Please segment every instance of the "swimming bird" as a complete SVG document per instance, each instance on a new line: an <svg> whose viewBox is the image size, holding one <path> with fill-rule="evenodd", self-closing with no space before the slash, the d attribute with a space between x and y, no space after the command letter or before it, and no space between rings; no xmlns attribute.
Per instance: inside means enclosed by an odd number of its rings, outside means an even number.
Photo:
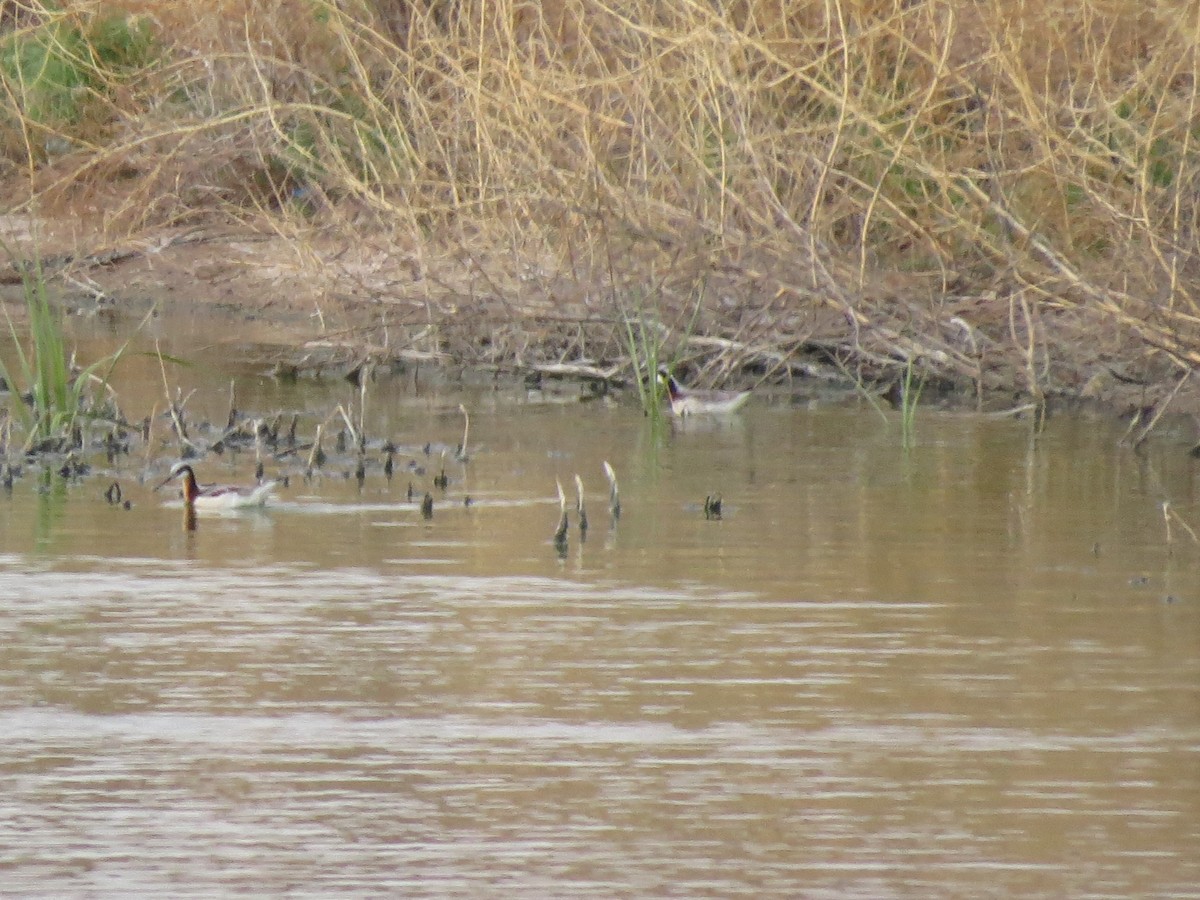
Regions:
<svg viewBox="0 0 1200 900"><path fill-rule="evenodd" d="M251 486L210 485L202 486L197 483L193 469L189 464L180 462L174 465L168 475L154 490L157 490L176 478L182 477L183 481L182 493L185 505L196 508L217 509L231 509L263 506L278 485L278 481L267 481Z"/></svg>
<svg viewBox="0 0 1200 900"><path fill-rule="evenodd" d="M743 406L750 396L750 390L740 392L683 388L665 365L658 368L658 378L666 387L671 410L675 416L700 415L726 415L735 412Z"/></svg>

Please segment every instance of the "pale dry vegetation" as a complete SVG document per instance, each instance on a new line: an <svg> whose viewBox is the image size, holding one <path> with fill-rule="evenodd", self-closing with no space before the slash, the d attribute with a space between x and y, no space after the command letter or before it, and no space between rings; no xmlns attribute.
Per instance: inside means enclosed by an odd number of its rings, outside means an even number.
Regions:
<svg viewBox="0 0 1200 900"><path fill-rule="evenodd" d="M830 363L869 377L903 372L912 361L929 376L986 388L1011 387L1035 398L1100 390L1112 372L1132 383L1174 381L1200 361L1200 57L1200 4L1146 0L1037 4L1019 0L652 2L637 0L431 0L406 3L310 0L97 3L5 4L3 153L10 162L9 192L30 212L91 214L110 245L166 230L232 222L284 237L330 316L369 307L377 344L447 351L465 361L620 361L631 352L622 321L632 318L668 352L704 362L712 379L735 369L811 371ZM15 56L38 40L79 76L61 90Z"/></svg>

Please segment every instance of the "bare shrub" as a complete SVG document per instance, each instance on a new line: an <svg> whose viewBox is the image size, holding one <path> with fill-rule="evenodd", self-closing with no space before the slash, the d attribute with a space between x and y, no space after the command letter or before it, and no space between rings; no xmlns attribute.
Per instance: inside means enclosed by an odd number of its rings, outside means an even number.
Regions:
<svg viewBox="0 0 1200 900"><path fill-rule="evenodd" d="M836 351L900 371L912 360L946 376L985 379L980 339L1016 351L1027 389L1037 393L1047 366L1032 364L1048 321L1139 337L1145 346L1187 365L1200 361L1197 239L1198 131L1196 16L1177 4L1120 0L1062 5L883 0L665 3L590 0L351 3L229 0L201 5L145 2L30 4L10 23L6 47L34 39L54 23L73 25L86 45L90 23L117 12L154 35L154 51L125 66L76 52L96 104L86 118L49 125L31 108L28 86L6 65L3 84L16 115L4 119L0 150L34 170L40 199L103 202L113 231L229 216L297 235L326 234L400 249L410 266L452 261L461 275L438 280L441 299L484 293L501 313L558 310L609 321L642 286L655 284L656 316L682 340L700 284L699 327L726 340L727 363L780 363L792 349L830 339ZM619 353L619 329L611 328L603 351ZM68 148L46 161L47 140Z"/></svg>

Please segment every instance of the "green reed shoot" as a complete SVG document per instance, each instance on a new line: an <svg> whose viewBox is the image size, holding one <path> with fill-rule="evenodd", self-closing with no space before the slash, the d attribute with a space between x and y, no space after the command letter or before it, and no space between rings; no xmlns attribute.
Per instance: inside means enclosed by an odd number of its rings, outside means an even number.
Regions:
<svg viewBox="0 0 1200 900"><path fill-rule="evenodd" d="M626 348L629 355L640 404L644 412L654 420L660 415L660 401L661 389L656 374L661 357L663 341L661 326L656 317L648 315L645 309L641 308L633 315L622 306L620 310Z"/></svg>
<svg viewBox="0 0 1200 900"><path fill-rule="evenodd" d="M41 260L36 260L22 269L23 298L29 319L29 347L25 347L10 317L9 327L20 376L18 380L5 368L3 373L14 392L22 389L29 402L14 402L13 416L33 439L44 439L56 431L60 414L70 407L71 384L70 367L65 348L60 319L49 303Z"/></svg>
<svg viewBox="0 0 1200 900"><path fill-rule="evenodd" d="M901 387L901 431L903 448L907 451L912 449L915 444L915 420L917 407L924 385L924 376L918 376L915 372L914 360L910 357L906 364Z"/></svg>
<svg viewBox="0 0 1200 900"><path fill-rule="evenodd" d="M0 360L0 373L13 391L12 416L26 433L26 449L47 442L62 445L70 436L80 417L88 414L88 386L95 384L102 390L107 389L109 375L125 347L75 374L66 346L61 312L50 303L40 258L22 268L23 297L29 320L29 335L27 345L22 340L12 319L8 318L9 331L16 360L15 373ZM108 370L103 377L95 374L106 365Z"/></svg>
<svg viewBox="0 0 1200 900"><path fill-rule="evenodd" d="M670 331L663 322L663 287L661 279L653 293L655 301L652 307L643 300L634 311L629 309L619 295L614 294L614 301L619 313L624 332L625 343L637 386L639 401L644 412L656 422L661 415L664 387L659 381L657 374L660 365L668 361L665 344ZM705 285L701 282L696 285L694 301L681 339L684 344L695 329L703 303Z"/></svg>

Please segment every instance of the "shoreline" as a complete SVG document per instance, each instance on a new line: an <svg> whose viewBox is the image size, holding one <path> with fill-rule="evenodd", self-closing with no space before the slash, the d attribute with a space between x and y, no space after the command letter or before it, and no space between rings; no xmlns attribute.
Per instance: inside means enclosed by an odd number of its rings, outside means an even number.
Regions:
<svg viewBox="0 0 1200 900"><path fill-rule="evenodd" d="M512 261L487 273L483 254L465 261L448 252L421 254L318 237L303 247L279 234L221 228L164 231L113 247L78 236L77 225L47 222L35 228L46 279L72 313L136 315L152 307L266 326L279 350L272 374L301 377L319 370L335 373L363 366L414 363L622 385L633 373L626 324L636 315L662 332L662 349L689 376L712 386L792 385L793 396L859 390L887 398L905 374L904 352L924 385L923 401L991 413L1004 409L1087 409L1133 421L1132 435L1170 419L1200 421L1200 383L1175 362L1110 327L1098 341L1084 314L1041 315L1036 342L1022 349L1009 304L998 298L944 298L939 313L917 323L913 300L898 304L910 321L871 322L858 310L810 309L803 334L779 341L739 339L740 317L763 309L763 285L721 273L720 300L693 311L691 331L666 324L679 316L666 293L635 311L604 297L605 285L561 279L531 279L525 292L505 290L499 278ZM6 303L20 302L20 270L12 262L0 271ZM30 260L32 240L14 240L16 217L7 217L5 239L15 257ZM1028 389L1030 363L1039 368L1035 391ZM622 280L634 284L637 273L631 270Z"/></svg>

